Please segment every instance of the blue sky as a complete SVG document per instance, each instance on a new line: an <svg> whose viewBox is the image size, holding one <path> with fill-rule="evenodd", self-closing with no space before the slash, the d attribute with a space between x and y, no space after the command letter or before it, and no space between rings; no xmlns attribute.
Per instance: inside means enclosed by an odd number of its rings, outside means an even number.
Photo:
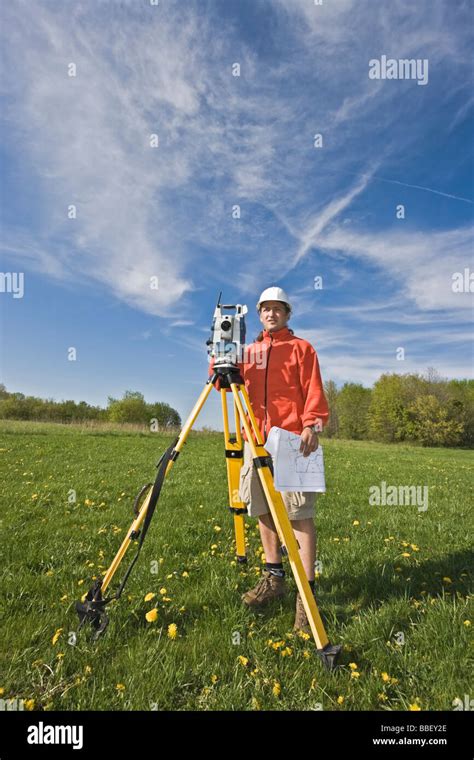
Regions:
<svg viewBox="0 0 474 760"><path fill-rule="evenodd" d="M49 398L83 400L102 406L128 389L142 391L148 401L168 401L185 420L207 377L206 341L217 295L222 289L224 302L248 303L248 339L253 339L260 328L254 305L263 289L276 283L289 292L294 310L290 326L318 350L323 379L371 384L384 372L421 372L433 366L445 377L472 377L472 292L453 293L452 274L473 267L473 176L472 3L459 0L324 0L320 7L311 0L162 0L154 7L147 0L11 1L2 5L1 163L2 181L1 272L24 272L24 297L2 292L2 379L8 389ZM428 83L420 86L415 79L369 79L369 60L387 58L428 60ZM221 427L219 397L215 393L196 423ZM314 277L323 276L323 290L314 290ZM77 219L68 219L68 205L76 205ZM68 361L67 350L75 346L78 360ZM159 147L150 148L150 134L158 134ZM405 361L395 359L398 346L405 348ZM323 136L323 147L313 147L316 133ZM395 216L399 204L405 206L405 219ZM235 204L241 207L241 219L231 216ZM68 76L68 64L76 64L76 77ZM158 290L149 288L152 276L158 277ZM240 64L240 77L233 76L233 63Z"/></svg>

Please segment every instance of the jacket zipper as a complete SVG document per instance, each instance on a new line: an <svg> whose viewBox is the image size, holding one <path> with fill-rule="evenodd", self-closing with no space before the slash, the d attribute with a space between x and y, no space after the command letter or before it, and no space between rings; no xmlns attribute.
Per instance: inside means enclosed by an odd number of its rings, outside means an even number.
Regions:
<svg viewBox="0 0 474 760"><path fill-rule="evenodd" d="M266 440L266 433L267 411L267 379L269 362L269 358L273 342L273 339L270 333L270 346L267 352L267 359L265 373L265 388L264 405L265 409L264 424L264 440Z"/></svg>

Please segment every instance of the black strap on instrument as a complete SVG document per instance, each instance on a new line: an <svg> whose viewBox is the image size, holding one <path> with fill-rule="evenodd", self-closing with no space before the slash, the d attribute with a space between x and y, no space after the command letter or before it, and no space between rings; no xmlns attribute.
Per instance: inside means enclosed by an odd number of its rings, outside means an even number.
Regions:
<svg viewBox="0 0 474 760"><path fill-rule="evenodd" d="M105 605L114 600L118 600L122 594L123 590L132 570L138 559L158 501L169 461L177 458L179 452L175 451L175 446L179 439L177 437L163 454L157 464L158 470L149 500L142 528L134 537L133 531L129 536L130 541L139 536L139 540L136 553L126 572L116 593L106 598L102 597L101 588L102 580L98 578L87 594L84 602L76 602L76 610L80 619L80 628L87 619L96 630L95 639L104 631L108 624L108 617L105 612Z"/></svg>

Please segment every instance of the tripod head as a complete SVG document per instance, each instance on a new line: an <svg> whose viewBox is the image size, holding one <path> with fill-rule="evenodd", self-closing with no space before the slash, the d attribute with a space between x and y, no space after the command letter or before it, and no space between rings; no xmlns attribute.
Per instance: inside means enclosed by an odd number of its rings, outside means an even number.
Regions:
<svg viewBox="0 0 474 760"><path fill-rule="evenodd" d="M238 370L237 363L242 360L246 334L245 315L248 310L246 305L225 305L220 303L222 291L218 298L211 327L211 336L206 342L209 357L214 358L214 370ZM235 310L233 314L223 313L223 310Z"/></svg>

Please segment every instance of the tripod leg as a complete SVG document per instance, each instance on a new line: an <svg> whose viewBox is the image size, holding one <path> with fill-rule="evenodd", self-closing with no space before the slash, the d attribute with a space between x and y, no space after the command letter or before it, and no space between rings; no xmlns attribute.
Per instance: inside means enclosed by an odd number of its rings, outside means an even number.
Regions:
<svg viewBox="0 0 474 760"><path fill-rule="evenodd" d="M102 593L106 590L131 543L137 538L142 524L145 518L152 490L152 485L136 518L133 522L129 530L118 551L105 574L100 587ZM213 387L212 383L208 381L202 391L182 429L174 449L173 459L169 461L166 471L166 476L168 475L173 464L185 443L189 433L203 406Z"/></svg>
<svg viewBox="0 0 474 760"><path fill-rule="evenodd" d="M314 597L308 582L300 556L298 545L281 494L275 490L271 471L269 465L269 456L263 445L263 441L245 387L231 382L232 392L251 448L252 454L274 523L282 544L286 547L290 564L295 581L300 594L317 648L318 653L327 669L332 670L336 665L341 649L341 645L331 645L327 635ZM239 389L244 397L251 425L246 417L243 405L239 395ZM254 443L252 432L256 435L257 444Z"/></svg>
<svg viewBox="0 0 474 760"><path fill-rule="evenodd" d="M226 461L229 499L229 510L233 515L236 546L236 558L239 563L247 563L245 543L245 527L244 516L247 510L239 495L239 485L243 454L242 445L242 439L240 427L240 419L234 402L234 413L236 429L236 438L230 438L227 404L227 392L221 388L221 396L224 431Z"/></svg>

